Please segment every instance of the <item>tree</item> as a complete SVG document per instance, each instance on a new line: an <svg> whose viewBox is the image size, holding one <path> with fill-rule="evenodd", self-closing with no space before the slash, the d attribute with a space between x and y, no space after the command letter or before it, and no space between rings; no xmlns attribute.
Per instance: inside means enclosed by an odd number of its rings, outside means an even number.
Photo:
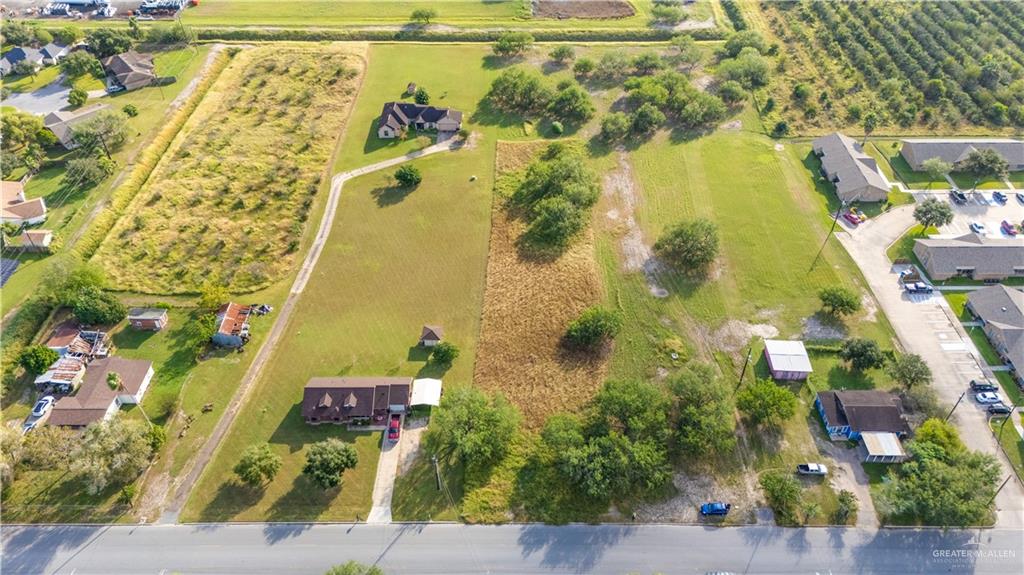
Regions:
<svg viewBox="0 0 1024 575"><path fill-rule="evenodd" d="M492 47L494 54L503 57L519 56L528 50L534 42L534 38L529 32L503 32Z"/></svg>
<svg viewBox="0 0 1024 575"><path fill-rule="evenodd" d="M56 143L56 137L49 130L45 128L41 117L14 110L0 114L0 150L2 157L0 164L4 178L8 177L15 168L23 167L31 171L36 170L40 165L45 153L43 149Z"/></svg>
<svg viewBox="0 0 1024 575"><path fill-rule="evenodd" d="M256 487L273 480L282 465L281 457L273 452L269 444L263 443L251 445L244 450L239 461L234 468L234 472L242 481L251 486Z"/></svg>
<svg viewBox="0 0 1024 575"><path fill-rule="evenodd" d="M758 32L751 30L744 30L732 34L726 41L723 47L724 55L731 58L735 58L746 48L753 48L758 54L765 54L767 51L767 44L762 36Z"/></svg>
<svg viewBox="0 0 1024 575"><path fill-rule="evenodd" d="M79 50L71 53L64 57L60 62L60 70L67 76L71 78L76 78L89 75L99 78L103 76L103 69L101 64L97 58L91 54L83 50Z"/></svg>
<svg viewBox="0 0 1024 575"><path fill-rule="evenodd" d="M926 233L929 228L941 226L951 223L954 217L953 211L950 205L933 197L929 197L922 202L916 205L913 214L915 218L922 226L922 234Z"/></svg>
<svg viewBox="0 0 1024 575"><path fill-rule="evenodd" d="M217 327L216 316L212 313L206 312L193 316L186 325L184 330L185 334L185 340L188 344L188 348L197 356L203 353L211 342L211 338L217 333Z"/></svg>
<svg viewBox="0 0 1024 575"><path fill-rule="evenodd" d="M583 311L581 315L570 323L565 334L565 340L568 345L575 348L592 350L602 345L616 336L622 325L621 318L614 312L598 306L594 306Z"/></svg>
<svg viewBox="0 0 1024 575"><path fill-rule="evenodd" d="M5 487L14 481L17 469L23 458L25 437L20 430L7 425L2 425L0 428L0 481Z"/></svg>
<svg viewBox="0 0 1024 575"><path fill-rule="evenodd" d="M577 60L573 66L573 71L575 75L584 77L588 76L596 70L596 64L592 59L584 57Z"/></svg>
<svg viewBox="0 0 1024 575"><path fill-rule="evenodd" d="M583 123L590 119L595 114L595 107L589 95L579 84L572 82L558 91L548 106L548 112L552 116L566 122Z"/></svg>
<svg viewBox="0 0 1024 575"><path fill-rule="evenodd" d="M38 470L68 470L72 461L71 455L78 447L80 443L79 433L69 428L58 426L47 425L36 429L31 433L25 436L22 455L23 462L31 468Z"/></svg>
<svg viewBox="0 0 1024 575"><path fill-rule="evenodd" d="M613 142L621 140L627 136L630 130L630 119L624 112L612 112L601 118L601 126L600 137L608 142Z"/></svg>
<svg viewBox="0 0 1024 575"><path fill-rule="evenodd" d="M72 127L72 139L85 151L93 151L100 150L110 159L111 154L122 146L128 137L127 117L122 113L117 111L101 111L88 119Z"/></svg>
<svg viewBox="0 0 1024 575"><path fill-rule="evenodd" d="M755 48L746 47L736 57L724 60L720 62L716 72L719 78L724 81L732 80L738 82L748 90L767 85L770 77L770 67L767 59L760 54Z"/></svg>
<svg viewBox="0 0 1024 575"><path fill-rule="evenodd" d="M20 354L17 362L30 373L37 375L45 373L50 366L60 358L59 354L55 351L43 345L32 345L24 349Z"/></svg>
<svg viewBox="0 0 1024 575"><path fill-rule="evenodd" d="M542 112L554 96L554 92L546 85L538 74L531 72L527 72L519 68L512 68L503 72L493 81L487 96L487 101L500 110L517 113L523 115Z"/></svg>
<svg viewBox="0 0 1024 575"><path fill-rule="evenodd" d="M33 28L25 21L16 20L9 18L5 18L0 31L2 35L4 44L16 46L30 44L34 38L34 33Z"/></svg>
<svg viewBox="0 0 1024 575"><path fill-rule="evenodd" d="M72 303L72 311L78 321L84 324L113 325L124 319L127 314L127 308L115 296L96 287L90 286L79 290Z"/></svg>
<svg viewBox="0 0 1024 575"><path fill-rule="evenodd" d="M608 380L595 397L593 402L597 420L595 424L595 429L613 430L621 433L632 441L642 441L649 440L661 443L668 435L668 414L671 403L663 388L647 381L633 380Z"/></svg>
<svg viewBox="0 0 1024 575"><path fill-rule="evenodd" d="M309 450L303 472L314 484L323 489L328 489L338 486L341 482L341 476L343 472L356 466L358 462L358 454L353 446L336 438L329 438L312 445Z"/></svg>
<svg viewBox="0 0 1024 575"><path fill-rule="evenodd" d="M606 81L614 80L620 78L626 74L630 68L631 62L627 54L620 50L613 50L604 53L596 64L595 75L596 76Z"/></svg>
<svg viewBox="0 0 1024 575"><path fill-rule="evenodd" d="M656 22L668 25L675 25L685 20L687 16L681 7L677 5L655 4L651 9L652 19Z"/></svg>
<svg viewBox="0 0 1024 575"><path fill-rule="evenodd" d="M134 43L133 39L129 33L122 29L105 27L92 29L87 35L87 42L89 46L89 50L97 57L102 59L107 57L126 52L132 49Z"/></svg>
<svg viewBox="0 0 1024 575"><path fill-rule="evenodd" d="M55 38L62 43L66 45L74 44L84 37L84 32L78 26L68 25L63 27L55 32Z"/></svg>
<svg viewBox="0 0 1024 575"><path fill-rule="evenodd" d="M639 74L646 75L651 74L658 70L662 69L664 66L661 56L654 52L648 51L635 56L632 63L634 68Z"/></svg>
<svg viewBox="0 0 1024 575"><path fill-rule="evenodd" d="M919 443L931 443L941 448L944 453L953 454L962 452L966 449L961 439L955 426L942 419L934 418L930 418L923 422L915 432L914 440Z"/></svg>
<svg viewBox="0 0 1024 575"><path fill-rule="evenodd" d="M840 358L850 363L851 367L857 371L873 368L881 367L885 361L885 356L876 342L872 340L861 338L852 338L844 341L839 353Z"/></svg>
<svg viewBox="0 0 1024 575"><path fill-rule="evenodd" d="M122 111L127 117L132 118L138 116L139 111L136 105L132 104L127 104L122 107Z"/></svg>
<svg viewBox="0 0 1024 575"><path fill-rule="evenodd" d="M678 427L677 442L682 452L690 456L699 457L728 453L735 447L735 421L733 413L734 407L729 390L723 383L711 366L700 363L687 365L668 385L678 401Z"/></svg>
<svg viewBox="0 0 1024 575"><path fill-rule="evenodd" d="M207 281L201 286L199 296L196 303L200 311L211 313L217 310L224 304L228 302L229 296L227 289L224 285L211 281Z"/></svg>
<svg viewBox="0 0 1024 575"><path fill-rule="evenodd" d="M38 70L36 64L28 60L21 60L12 66L12 71L14 75L23 76L30 75L35 76Z"/></svg>
<svg viewBox="0 0 1024 575"><path fill-rule="evenodd" d="M106 281L103 271L93 264L84 263L72 254L63 254L54 258L44 273L40 285L44 286L41 295L51 304L72 307L81 291L90 288L102 289L105 285Z"/></svg>
<svg viewBox="0 0 1024 575"><path fill-rule="evenodd" d="M86 90L79 88L72 88L67 97L69 105L76 107L82 106L88 100L88 93Z"/></svg>
<svg viewBox="0 0 1024 575"><path fill-rule="evenodd" d="M911 388L915 386L930 383L932 379L932 373L929 367L918 354L904 354L898 356L886 364L886 373L895 381L906 388Z"/></svg>
<svg viewBox="0 0 1024 575"><path fill-rule="evenodd" d="M862 125L864 132L864 138L862 145L866 144L866 141L869 136L878 126L880 122L879 116L873 111L870 111L864 115L862 121Z"/></svg>
<svg viewBox="0 0 1024 575"><path fill-rule="evenodd" d="M72 469L84 477L88 494L94 495L106 489L108 485L118 485L127 483L135 479L148 466L152 451L145 428L138 422L118 417L91 424L83 434L81 443L72 455Z"/></svg>
<svg viewBox="0 0 1024 575"><path fill-rule="evenodd" d="M768 503L772 509L779 523L795 523L795 515L794 510L801 498L801 488L799 483L795 478L774 471L770 471L761 476L760 483Z"/></svg>
<svg viewBox="0 0 1024 575"><path fill-rule="evenodd" d="M143 33L138 22L137 18L134 16L130 16L128 20L129 30L129 35L135 40L139 40L143 38Z"/></svg>
<svg viewBox="0 0 1024 575"><path fill-rule="evenodd" d="M430 102L430 98L429 94L425 88L420 87L415 90L414 96L414 100L417 104L424 105L428 105Z"/></svg>
<svg viewBox="0 0 1024 575"><path fill-rule="evenodd" d="M431 425L427 432L427 441L434 453L462 461L467 467L480 469L485 468L504 458L517 431L522 417L502 395L488 396L478 388L466 386L449 390L442 396L440 404L431 416Z"/></svg>
<svg viewBox="0 0 1024 575"><path fill-rule="evenodd" d="M437 363L443 365L450 365L459 357L460 351L456 345L450 342L445 341L437 344L433 349L431 355L432 359Z"/></svg>
<svg viewBox="0 0 1024 575"><path fill-rule="evenodd" d="M665 448L651 441L633 441L617 432L591 438L581 446L566 451L558 456L558 467L569 479L572 484L587 497L596 500L607 500L614 497L623 498L633 495L641 495L664 484L671 477Z"/></svg>
<svg viewBox="0 0 1024 575"><path fill-rule="evenodd" d="M974 150L969 153L967 158L958 164L959 169L966 172L971 173L980 179L988 177L1003 179L1007 177L1009 165L1007 161L996 150L989 148L978 150Z"/></svg>
<svg viewBox="0 0 1024 575"><path fill-rule="evenodd" d="M953 168L952 164L943 160L938 157L925 159L921 164L922 170L926 172L931 180L939 180L944 178ZM929 188L931 184L929 181Z"/></svg>
<svg viewBox="0 0 1024 575"><path fill-rule="evenodd" d="M717 257L719 249L719 238L716 224L704 218L698 218L693 220L685 221L676 224L664 232L654 245L654 251L660 259L678 271L697 273L703 272Z"/></svg>
<svg viewBox="0 0 1024 575"><path fill-rule="evenodd" d="M741 84L733 80L728 80L719 85L718 92L719 97L727 104L734 105L742 102L746 100L746 92Z"/></svg>
<svg viewBox="0 0 1024 575"><path fill-rule="evenodd" d="M432 8L417 8L411 14L411 20L425 26L425 25L429 25L430 21L438 16L438 14L436 10Z"/></svg>
<svg viewBox="0 0 1024 575"><path fill-rule="evenodd" d="M824 307L830 314L836 316L847 315L857 312L861 307L860 299L854 291L842 286L830 286L820 290L819 297Z"/></svg>
<svg viewBox="0 0 1024 575"><path fill-rule="evenodd" d="M683 34L673 37L670 43L673 52L669 58L674 64L686 66L689 71L691 69L702 60L703 53L691 34Z"/></svg>
<svg viewBox="0 0 1024 575"><path fill-rule="evenodd" d="M524 240L533 247L542 250L556 250L564 248L570 244L572 239L585 227L586 223L583 210L564 197L548 197L539 201L531 210L532 218L523 236Z"/></svg>
<svg viewBox="0 0 1024 575"><path fill-rule="evenodd" d="M794 394L786 388L777 385L769 380L757 380L755 383L744 388L736 394L736 401L738 409L748 417L753 423L775 425L782 421L791 417L795 412L797 402Z"/></svg>
<svg viewBox="0 0 1024 575"><path fill-rule="evenodd" d="M101 155L87 155L67 161L65 173L62 179L62 185L70 189L79 188L86 188L94 186L113 174L116 170L116 163L110 158Z"/></svg>
<svg viewBox="0 0 1024 575"><path fill-rule="evenodd" d="M572 46L565 44L560 44L549 53L549 57L553 60L561 64L565 64L575 59L575 51Z"/></svg>
<svg viewBox="0 0 1024 575"><path fill-rule="evenodd" d="M385 575L385 572L379 567L375 565L367 565L354 561L349 561L341 565L335 565L328 570L324 575Z"/></svg>
<svg viewBox="0 0 1024 575"><path fill-rule="evenodd" d="M406 164L400 167L396 171L394 175L396 181L403 187L416 187L422 182L422 176L419 170L414 166Z"/></svg>
<svg viewBox="0 0 1024 575"><path fill-rule="evenodd" d="M666 119L665 115L654 105L650 103L645 103L635 110L631 117L631 132L642 135L651 133L661 125Z"/></svg>
<svg viewBox="0 0 1024 575"><path fill-rule="evenodd" d="M852 492L844 489L839 492L838 497L838 504L833 517L833 522L839 524L846 524L849 519L857 510L857 500L856 495Z"/></svg>

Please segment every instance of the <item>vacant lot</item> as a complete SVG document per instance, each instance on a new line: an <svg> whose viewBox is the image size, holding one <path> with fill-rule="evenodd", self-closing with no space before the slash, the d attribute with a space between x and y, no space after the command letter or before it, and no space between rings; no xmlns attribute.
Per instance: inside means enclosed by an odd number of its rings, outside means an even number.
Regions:
<svg viewBox="0 0 1024 575"><path fill-rule="evenodd" d="M363 60L349 47L311 48L279 47L247 50L238 55L211 90L107 240L95 256L120 289L151 293L195 292L206 280L221 283L238 292L261 288L283 277L294 263L315 195L323 188L324 172L361 79Z"/></svg>
<svg viewBox="0 0 1024 575"><path fill-rule="evenodd" d="M539 426L551 413L576 410L598 389L604 378L604 360L567 353L559 344L568 324L585 309L601 300L602 292L594 258L593 235L589 230L565 252L553 261L528 258L521 253L517 245L525 227L523 220L511 218L501 199L497 197L494 204L479 352L474 374L474 384L485 389L502 392L521 410L530 424ZM512 178L532 160L531 154L522 152L523 148L533 151L539 149L537 144L501 142L498 146L498 179Z"/></svg>
<svg viewBox="0 0 1024 575"><path fill-rule="evenodd" d="M629 17L637 12L627 0L539 0L534 3L533 13L536 18L556 18L560 19L571 18L600 19L609 19Z"/></svg>

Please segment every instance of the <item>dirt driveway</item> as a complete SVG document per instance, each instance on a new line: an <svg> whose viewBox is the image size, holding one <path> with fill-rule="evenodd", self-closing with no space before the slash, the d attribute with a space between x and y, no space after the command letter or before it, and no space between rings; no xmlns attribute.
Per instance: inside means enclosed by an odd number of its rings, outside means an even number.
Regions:
<svg viewBox="0 0 1024 575"><path fill-rule="evenodd" d="M861 269L876 298L892 324L905 350L920 355L928 363L934 375L933 387L942 401L952 406L966 390L970 379L985 375L977 359L980 354L941 294L909 296L902 291L897 280L897 273L885 254L886 248L914 224L912 205L894 209L873 219L851 232L839 232L837 236ZM963 441L969 448L997 455L1002 467L1002 477L1015 476L997 496L996 504L998 512L997 526L1007 528L1024 528L1024 491L998 447L988 427L986 412L967 396L957 409L952 419L959 429Z"/></svg>

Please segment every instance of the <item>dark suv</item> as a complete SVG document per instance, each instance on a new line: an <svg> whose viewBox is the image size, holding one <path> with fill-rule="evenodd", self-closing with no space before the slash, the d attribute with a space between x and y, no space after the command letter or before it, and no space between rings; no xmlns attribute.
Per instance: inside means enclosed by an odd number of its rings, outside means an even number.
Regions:
<svg viewBox="0 0 1024 575"><path fill-rule="evenodd" d="M954 204L962 205L967 204L968 200L967 196L961 191L957 189L954 189L950 191L949 195Z"/></svg>
<svg viewBox="0 0 1024 575"><path fill-rule="evenodd" d="M995 385L987 381L983 380L972 380L970 383L970 387L972 391L977 392L994 392L999 391L999 388Z"/></svg>

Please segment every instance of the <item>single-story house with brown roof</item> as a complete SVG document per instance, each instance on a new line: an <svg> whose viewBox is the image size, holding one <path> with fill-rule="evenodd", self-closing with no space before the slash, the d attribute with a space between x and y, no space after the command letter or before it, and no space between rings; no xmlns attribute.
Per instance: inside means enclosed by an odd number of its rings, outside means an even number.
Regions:
<svg viewBox="0 0 1024 575"><path fill-rule="evenodd" d="M133 360L113 356L90 362L77 393L72 396L63 396L54 405L47 424L53 425L80 428L95 422L107 419L115 414L122 404L135 404L140 403L154 375L151 361ZM121 382L121 387L117 390L111 388L108 379L110 373L117 373Z"/></svg>
<svg viewBox="0 0 1024 575"><path fill-rule="evenodd" d="M247 343L250 337L249 332L249 318L251 314L251 307L229 302L221 306L217 312L216 318L217 332L211 337L213 344L224 347L240 347Z"/></svg>
<svg viewBox="0 0 1024 575"><path fill-rule="evenodd" d="M1011 277L1024 277L1024 240L1015 238L994 238L973 233L969 233L955 238L931 238L915 240L913 251L932 280L944 280L954 277L965 277L977 280L999 280Z"/></svg>
<svg viewBox="0 0 1024 575"><path fill-rule="evenodd" d="M914 171L922 171L924 161L933 158L938 158L953 165L956 171L973 151L993 150L1008 163L1009 172L1024 170L1024 141L1008 138L913 138L902 140L901 154Z"/></svg>
<svg viewBox="0 0 1024 575"><path fill-rule="evenodd" d="M98 113L108 108L108 104L97 103L75 110L51 112L44 117L44 127L51 131L65 149L72 150L78 147L73 136L73 127L77 124L87 121Z"/></svg>
<svg viewBox="0 0 1024 575"><path fill-rule="evenodd" d="M155 67L152 54L143 54L133 51L123 53L114 55L102 60L102 64L108 75L112 80L129 91L148 86L156 79Z"/></svg>
<svg viewBox="0 0 1024 575"><path fill-rule="evenodd" d="M162 329L167 325L168 319L168 313L166 309L158 308L131 308L128 313L128 320L130 325L136 329L158 331Z"/></svg>
<svg viewBox="0 0 1024 575"><path fill-rule="evenodd" d="M2 200L0 207L0 223L11 223L17 225L30 225L40 223L46 219L47 209L43 198L26 199L23 183L16 181L0 181L0 196Z"/></svg>
<svg viewBox="0 0 1024 575"><path fill-rule="evenodd" d="M440 132L456 132L462 128L462 112L446 108L439 108L406 102L389 102L384 105L378 123L378 137L385 139L397 138L404 131L411 127L417 130L436 130Z"/></svg>
<svg viewBox="0 0 1024 575"><path fill-rule="evenodd" d="M362 421L374 424L384 424L388 415L392 413L406 413L409 409L412 381L412 377L320 377L309 380L304 389L302 408L302 414L308 424L317 425L321 423L345 424L356 421Z"/></svg>
<svg viewBox="0 0 1024 575"><path fill-rule="evenodd" d="M858 440L864 432L887 432L902 436L908 434L910 429L902 414L902 406L899 398L890 393L876 390L852 390L848 391L822 391L817 394L815 405L831 438Z"/></svg>
<svg viewBox="0 0 1024 575"><path fill-rule="evenodd" d="M433 347L442 341L443 335L443 329L441 326L433 325L424 325L421 332L421 336L418 342L418 345L426 347Z"/></svg>

